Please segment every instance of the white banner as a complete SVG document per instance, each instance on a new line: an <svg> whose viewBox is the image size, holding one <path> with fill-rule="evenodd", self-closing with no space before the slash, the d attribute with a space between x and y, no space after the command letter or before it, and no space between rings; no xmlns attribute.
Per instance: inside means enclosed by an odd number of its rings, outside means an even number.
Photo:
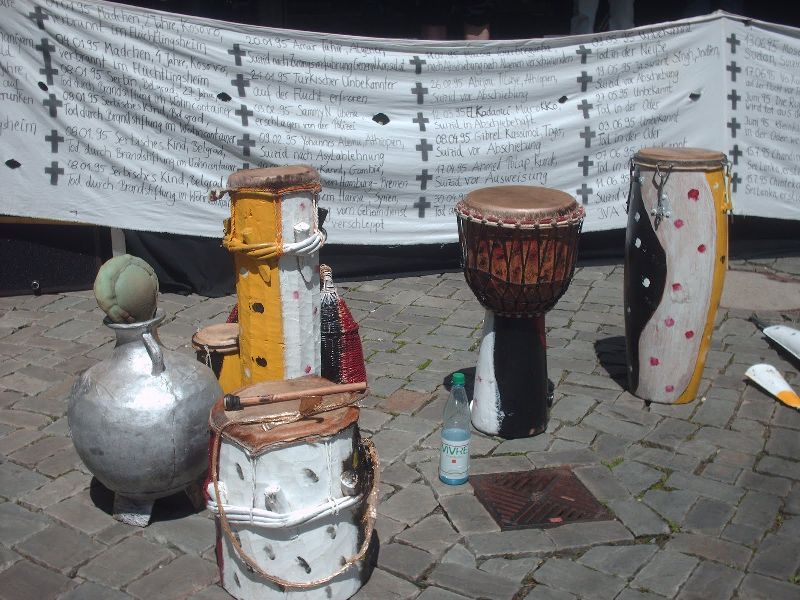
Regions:
<svg viewBox="0 0 800 600"><path fill-rule="evenodd" d="M239 168L307 163L322 174L321 205L331 210L326 224L331 244L411 244L451 242L457 239L453 206L465 193L477 188L515 183L562 189L584 203L587 213L584 231L624 228L630 157L646 146L693 146L723 151L733 163L735 213L800 220L800 54L799 32L722 14L603 35L517 41L447 42L373 39L271 29L176 15L103 2L2 0L0 4L0 148L2 152L2 214L73 221L132 229L220 237L229 206L207 201L209 188L223 186L228 175Z"/></svg>

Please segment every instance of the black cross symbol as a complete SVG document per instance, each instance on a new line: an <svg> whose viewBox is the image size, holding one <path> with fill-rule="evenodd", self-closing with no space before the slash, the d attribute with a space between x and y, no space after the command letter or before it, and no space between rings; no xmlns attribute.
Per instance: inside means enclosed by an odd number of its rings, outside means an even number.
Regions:
<svg viewBox="0 0 800 600"><path fill-rule="evenodd" d="M50 135L45 136L45 140L51 142L51 153L58 153L58 147L59 143L65 141L64 137L59 135L59 132L53 128Z"/></svg>
<svg viewBox="0 0 800 600"><path fill-rule="evenodd" d="M733 163L734 165L738 165L738 159L743 155L742 151L738 148L738 144L734 144L733 148L728 154L732 157Z"/></svg>
<svg viewBox="0 0 800 600"><path fill-rule="evenodd" d="M415 55L414 58L409 60L409 63L415 66L415 74L421 74L423 64L426 64L426 60L422 59Z"/></svg>
<svg viewBox="0 0 800 600"><path fill-rule="evenodd" d="M39 29L44 29L44 20L49 20L49 15L43 12L41 7L37 6L28 16L30 19L35 21Z"/></svg>
<svg viewBox="0 0 800 600"><path fill-rule="evenodd" d="M731 179L732 187L732 191L734 194L737 190L738 184L742 183L742 179L739 177L737 173L734 173Z"/></svg>
<svg viewBox="0 0 800 600"><path fill-rule="evenodd" d="M736 74L742 71L741 67L738 67L735 61L732 61L730 65L726 66L726 70L731 73L731 81L736 82Z"/></svg>
<svg viewBox="0 0 800 600"><path fill-rule="evenodd" d="M235 111L235 114L241 117L242 125L247 127L249 123L247 118L254 115L253 111L249 110L247 106L241 103L241 108Z"/></svg>
<svg viewBox="0 0 800 600"><path fill-rule="evenodd" d="M593 161L589 160L589 157L585 155L582 160L577 163L579 167L582 167L583 171L583 175L584 177L588 176L589 167L594 165Z"/></svg>
<svg viewBox="0 0 800 600"><path fill-rule="evenodd" d="M739 124L734 116L727 124L727 127L731 129L731 136L732 138L736 138L736 131L742 127L740 123Z"/></svg>
<svg viewBox="0 0 800 600"><path fill-rule="evenodd" d="M589 76L586 71L582 71L581 76L575 79L577 82L581 84L581 91L583 92L587 91L587 84L593 80L592 76Z"/></svg>
<svg viewBox="0 0 800 600"><path fill-rule="evenodd" d="M584 131L579 134L581 138L584 138L585 142L585 148L591 148L591 139L596 137L596 133L591 130L589 126L584 127Z"/></svg>
<svg viewBox="0 0 800 600"><path fill-rule="evenodd" d="M245 133L241 139L237 140L237 145L242 146L243 150L243 156L250 156L250 147L254 147L256 143L255 140L250 139L249 134Z"/></svg>
<svg viewBox="0 0 800 600"><path fill-rule="evenodd" d="M580 188L575 191L581 198L584 205L588 204L588 196L593 193L593 189L588 187L585 182L584 182Z"/></svg>
<svg viewBox="0 0 800 600"><path fill-rule="evenodd" d="M233 55L235 59L235 65L240 67L242 63L241 61L241 57L247 54L247 51L241 50L239 43L234 43L232 48L227 51L229 55Z"/></svg>
<svg viewBox="0 0 800 600"><path fill-rule="evenodd" d="M63 102L60 100L58 100L54 94L49 94L48 100L43 100L41 103L49 108L49 114L52 118L57 116L57 108L63 106Z"/></svg>
<svg viewBox="0 0 800 600"><path fill-rule="evenodd" d="M589 116L589 109L593 108L593 104L589 103L584 98L581 103L577 107L577 109L583 111L583 118L588 120Z"/></svg>
<svg viewBox="0 0 800 600"><path fill-rule="evenodd" d="M432 175L429 175L427 169L423 169L420 174L416 176L416 180L420 182L420 189L424 191L427 189L427 182L432 180Z"/></svg>
<svg viewBox="0 0 800 600"><path fill-rule="evenodd" d="M735 33L732 33L727 39L726 37L726 42L730 44L731 46L731 54L735 54L736 52L736 46L740 44L742 43L737 39L737 38Z"/></svg>
<svg viewBox="0 0 800 600"><path fill-rule="evenodd" d="M416 118L411 121L419 125L420 131L426 131L425 124L429 122L429 119L425 117L422 112L418 112Z"/></svg>
<svg viewBox="0 0 800 600"><path fill-rule="evenodd" d="M39 73L45 76L48 85L53 85L53 75L58 74L58 70L53 68L49 57L45 61L45 66L39 69Z"/></svg>
<svg viewBox="0 0 800 600"><path fill-rule="evenodd" d="M58 161L52 161L51 166L44 169L45 173L50 175L50 185L58 185L58 176L64 174L64 169L59 167Z"/></svg>
<svg viewBox="0 0 800 600"><path fill-rule="evenodd" d="M424 95L428 93L428 88L422 87L421 83L417 82L414 88L411 88L411 93L417 95L417 104L424 104Z"/></svg>
<svg viewBox="0 0 800 600"><path fill-rule="evenodd" d="M581 64L587 64L587 56L592 53L592 49L587 49L584 45L580 45L578 50L576 50L576 54L579 54L581 57Z"/></svg>
<svg viewBox="0 0 800 600"><path fill-rule="evenodd" d="M41 43L35 46L35 50L42 52L43 58L45 62L50 63L50 52L55 50L54 46L50 44L48 38L42 38Z"/></svg>
<svg viewBox="0 0 800 600"><path fill-rule="evenodd" d="M735 89L732 89L731 93L727 95L727 99L731 101L732 106L732 110L736 110L737 104L738 101L742 99L743 98L739 95L738 95Z"/></svg>
<svg viewBox="0 0 800 600"><path fill-rule="evenodd" d="M428 162L428 152L433 150L433 146L427 142L427 138L422 138L420 144L417 144L415 147L416 150L421 152L423 162Z"/></svg>
<svg viewBox="0 0 800 600"><path fill-rule="evenodd" d="M241 73L236 75L236 79L231 80L231 85L237 88L238 94L241 97L245 97L245 88L250 86L250 81L245 79Z"/></svg>
<svg viewBox="0 0 800 600"><path fill-rule="evenodd" d="M431 206L430 202L428 202L424 196L420 196L418 202L413 204L413 208L418 208L418 218L425 218L425 210Z"/></svg>

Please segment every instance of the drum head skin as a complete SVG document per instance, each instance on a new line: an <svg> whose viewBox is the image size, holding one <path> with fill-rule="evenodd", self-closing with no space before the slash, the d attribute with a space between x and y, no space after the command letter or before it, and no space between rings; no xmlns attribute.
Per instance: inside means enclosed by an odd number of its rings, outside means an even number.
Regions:
<svg viewBox="0 0 800 600"><path fill-rule="evenodd" d="M530 186L496 186L479 189L471 192L458 204L457 209L460 215L480 221L508 223L533 224L565 221L583 217L584 212L572 196L559 190L549 188Z"/></svg>
<svg viewBox="0 0 800 600"><path fill-rule="evenodd" d="M277 190L289 187L315 184L319 184L320 180L319 174L313 167L305 165L293 165L289 166L247 169L238 170L228 177L228 188L234 190L244 188L256 189Z"/></svg>
<svg viewBox="0 0 800 600"><path fill-rule="evenodd" d="M204 350L207 348L212 351L223 353L229 353L238 352L239 342L239 323L223 323L208 326L195 333L192 338L192 345L195 350Z"/></svg>
<svg viewBox="0 0 800 600"><path fill-rule="evenodd" d="M633 159L634 163L647 168L665 167L671 165L675 168L696 170L701 169L719 169L726 161L726 157L723 153L711 150L695 148L650 147L641 149L635 154Z"/></svg>
<svg viewBox="0 0 800 600"><path fill-rule="evenodd" d="M257 421L260 416L274 413L275 404L268 404L250 407L240 411L225 411L222 397L212 407L209 424L215 433L221 432L224 437L245 448L253 455L259 454L268 447L279 444L290 443L302 439L309 441L316 437L325 437L333 435L357 422L360 411L356 406L347 406L325 412L321 412L291 423L265 428L262 423L247 423L246 421ZM241 397L258 396L331 386L335 384L329 380L315 375L311 375L293 379L258 383L236 390L234 394ZM324 396L325 401L330 403L345 402L357 396L355 391ZM301 400L281 402L287 413L298 410Z"/></svg>

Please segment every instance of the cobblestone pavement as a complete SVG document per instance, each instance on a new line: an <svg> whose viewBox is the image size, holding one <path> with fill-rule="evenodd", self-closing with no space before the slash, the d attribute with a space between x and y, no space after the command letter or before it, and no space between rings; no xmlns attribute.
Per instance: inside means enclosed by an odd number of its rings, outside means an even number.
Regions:
<svg viewBox="0 0 800 600"><path fill-rule="evenodd" d="M683 406L645 405L623 389L624 356L621 264L579 266L567 294L547 316L549 377L557 386L548 432L530 439L507 441L474 434L472 474L570 464L586 486L616 515L616 520L502 532L475 498L470 485L447 487L436 478L440 418L446 393L442 383L452 372L474 367L483 313L460 272L337 284L359 323L367 358L371 393L364 401L359 425L375 442L381 457L382 479L377 529L381 546L377 568L357 600L488 598L526 600L787 599L800 597L800 415L743 381L744 369L756 362L771 362L800 390L799 369L769 344L741 310L720 310L698 400ZM83 467L68 437L65 398L74 374L108 356L113 342L89 291L54 295L0 298L0 598L4 600L180 599L209 600L230 598L220 586L213 557L214 525L207 511L197 513L183 496L158 501L153 524L143 530L118 523L110 517L111 497ZM164 345L191 353L188 342L198 327L223 321L235 299L162 294L161 305L170 321L159 329ZM734 262L734 268L767 270L800 280L800 257ZM798 313L758 313L765 321L798 325Z"/></svg>

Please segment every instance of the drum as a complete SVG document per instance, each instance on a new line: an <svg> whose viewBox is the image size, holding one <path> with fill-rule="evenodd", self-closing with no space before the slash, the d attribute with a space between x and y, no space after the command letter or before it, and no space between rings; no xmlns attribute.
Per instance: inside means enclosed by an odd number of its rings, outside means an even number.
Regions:
<svg viewBox="0 0 800 600"><path fill-rule="evenodd" d="M201 329L192 336L192 345L196 352L198 361L210 367L217 378L224 393L229 393L241 387L241 373L239 361L239 328L238 323L224 323L207 326Z"/></svg>
<svg viewBox="0 0 800 600"><path fill-rule="evenodd" d="M656 403L687 403L696 396L710 344L716 313L723 287L728 247L727 214L730 209L726 156L722 153L704 149L682 148L645 148L633 156L625 248L624 293L625 328L629 391L639 397Z"/></svg>
<svg viewBox="0 0 800 600"><path fill-rule="evenodd" d="M234 254L240 325L239 345L242 386L262 381L280 380L320 373L320 287L318 269L318 252L327 237L318 222L317 197L320 190L319 175L312 167L298 165L283 167L248 169L237 171L228 178L228 192L231 198L231 218L226 221L223 245Z"/></svg>
<svg viewBox="0 0 800 600"><path fill-rule="evenodd" d="M211 480L207 487L209 509L215 516L217 528L217 559L223 587L234 597L244 600L268 598L297 599L345 599L353 595L368 579L375 559L372 534L376 512L378 459L370 440L361 440L357 423L360 409L350 404L358 398L353 394L340 394L250 407L242 411L224 411L222 399L213 407L209 421L212 429ZM303 390L332 383L320 377L312 376L286 381L261 383L241 389L238 394L255 396Z"/></svg>
<svg viewBox="0 0 800 600"><path fill-rule="evenodd" d="M526 186L499 186L480 189L469 193L456 207L461 254L466 281L483 307L487 309L475 378L472 408L472 424L482 432L507 438L525 437L538 434L546 429L551 401L547 376L544 313L553 307L567 289L573 275L584 211L569 194L554 189Z"/></svg>

